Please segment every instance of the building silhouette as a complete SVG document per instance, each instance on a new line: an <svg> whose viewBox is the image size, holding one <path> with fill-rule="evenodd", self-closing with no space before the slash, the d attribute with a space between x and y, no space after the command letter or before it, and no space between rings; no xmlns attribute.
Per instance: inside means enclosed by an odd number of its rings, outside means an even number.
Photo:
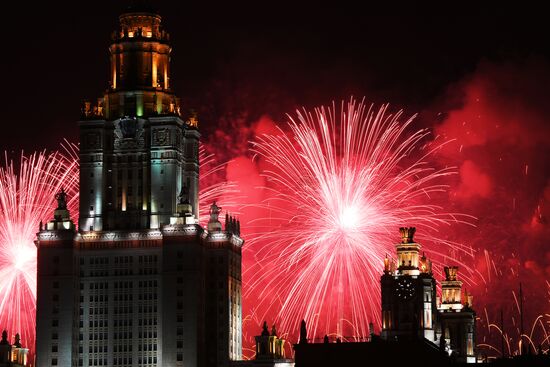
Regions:
<svg viewBox="0 0 550 367"><path fill-rule="evenodd" d="M255 337L255 355L253 359L248 360L234 361L232 365L234 367L294 367L294 361L285 355L285 340L277 335L277 331L275 325L273 325L270 332L266 321L264 321L261 334L256 336Z"/></svg>
<svg viewBox="0 0 550 367"><path fill-rule="evenodd" d="M444 267L446 278L441 283L442 295L440 300L436 295L436 282L432 273L432 265L430 260L420 253L421 245L414 240L415 228L400 228L401 242L396 245L397 258L395 262L386 257L384 264L384 272L381 278L382 314L382 325L381 338L385 340L404 340L418 338L423 338L443 348L458 362L475 363L476 359L475 350L475 311L471 308L472 302L472 296L462 297L462 282L457 279L458 266Z"/></svg>
<svg viewBox="0 0 550 367"><path fill-rule="evenodd" d="M212 203L207 229L198 224L199 162L198 153L200 136L197 117L192 114L185 116L171 88L169 34L163 29L161 16L149 9L133 7L119 17L119 28L113 32L110 48L110 88L94 103L85 101L80 122L80 199L78 229L70 218L65 191L56 195L58 205L52 218L38 233L36 243L38 249L36 366L56 366L228 366L231 360L241 359L242 320L241 311L241 252L240 223L234 218L227 218L224 229L219 218L222 208Z"/></svg>
<svg viewBox="0 0 550 367"><path fill-rule="evenodd" d="M0 342L0 367L25 367L29 365L28 355L29 353L29 349L23 347L20 341L20 335L16 334L14 339L14 343L10 344L7 331L3 330Z"/></svg>
<svg viewBox="0 0 550 367"><path fill-rule="evenodd" d="M458 267L444 267L446 278L441 282L442 298L437 297L435 280L432 273L432 264L424 255L420 255L421 245L414 241L415 227L400 228L401 242L396 245L396 260L385 257L381 285L382 326L380 335L375 335L372 327L367 341L353 342L342 342L338 337L335 342L325 336L323 343L314 343L308 336L305 321L301 322L299 342L294 345L296 367L350 366L367 365L392 365L409 364L413 361L421 366L445 366L477 362L475 352L475 313L472 307L472 296L462 297L462 283L457 278Z"/></svg>

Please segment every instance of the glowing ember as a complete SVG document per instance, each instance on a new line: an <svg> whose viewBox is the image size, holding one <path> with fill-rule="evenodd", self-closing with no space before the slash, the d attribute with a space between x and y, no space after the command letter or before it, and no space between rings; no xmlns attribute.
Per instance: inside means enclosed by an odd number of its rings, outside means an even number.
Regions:
<svg viewBox="0 0 550 367"><path fill-rule="evenodd" d="M259 160L265 160L270 167L263 172L269 184L267 188L273 195L260 206L271 213L270 217L256 223L256 232L248 243L248 250L254 254L256 263L246 276L250 279L245 296L248 302L258 301L254 312L259 320L276 317L276 322L280 330L295 332L302 318L306 320L310 335L321 337L326 334L351 339L369 335L369 321L380 326L380 279L384 257L395 253L394 245L398 239L398 227L417 226L419 239L429 257L439 261L450 252L472 255L471 248L444 239L437 231L440 226L470 220L465 216L449 213L431 202L432 197L445 192L444 177L456 173L454 168L435 169L427 160L440 146L429 147L423 144L429 134L427 130L406 133L413 118L401 123L401 113L387 114L387 104L377 110L352 100L338 111L335 107L298 111L296 117L289 117L287 134L281 129L279 135L263 135L252 144ZM420 155L420 159L412 159L413 154Z"/></svg>

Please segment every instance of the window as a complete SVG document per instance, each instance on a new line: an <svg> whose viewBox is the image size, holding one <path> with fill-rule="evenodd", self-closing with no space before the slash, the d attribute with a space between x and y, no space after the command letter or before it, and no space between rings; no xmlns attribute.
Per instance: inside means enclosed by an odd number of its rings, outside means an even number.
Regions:
<svg viewBox="0 0 550 367"><path fill-rule="evenodd" d="M51 362L52 366L57 366L57 358L52 358Z"/></svg>
<svg viewBox="0 0 550 367"><path fill-rule="evenodd" d="M53 353L58 352L58 346L56 345L52 345L52 351Z"/></svg>

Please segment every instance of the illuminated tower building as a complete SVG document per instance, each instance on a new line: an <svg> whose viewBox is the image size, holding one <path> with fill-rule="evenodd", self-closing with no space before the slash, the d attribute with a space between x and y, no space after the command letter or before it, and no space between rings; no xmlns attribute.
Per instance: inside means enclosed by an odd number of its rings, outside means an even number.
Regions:
<svg viewBox="0 0 550 367"><path fill-rule="evenodd" d="M434 326L436 307L436 284L432 274L431 263L425 256L420 257L420 245L414 241L415 227L400 228L401 242L396 245L397 253L397 266L386 257L384 265L384 273L381 279L382 301L382 330L381 335L383 339L392 340L398 338L423 337L433 342L435 338Z"/></svg>
<svg viewBox="0 0 550 367"><path fill-rule="evenodd" d="M472 308L472 296L466 293L464 304L462 300L462 282L457 279L458 266L444 267L445 275L445 280L441 282L442 295L440 300L438 299L439 319L440 323L439 327L438 338L444 333L444 339L449 351L455 352L457 362L466 363L475 363L475 312Z"/></svg>
<svg viewBox="0 0 550 367"><path fill-rule="evenodd" d="M231 359L241 359L241 251L240 224L235 218L227 218L225 231L218 219L221 208L212 204L210 222L206 230L198 224L199 131L196 116L183 119L178 100L170 89L170 53L169 36L162 28L160 15L142 8L134 8L119 17L120 28L113 33L110 51L111 78L109 88L96 103L85 102L80 128L80 203L78 231L70 220L64 192L58 195L58 207L52 220L38 233L37 346L37 365L41 367L54 366L176 366L227 366Z"/></svg>
<svg viewBox="0 0 550 367"><path fill-rule="evenodd" d="M381 338L388 341L424 338L431 342L437 347L441 347L441 337L444 332L445 350L459 362L475 363L475 313L471 307L473 297L467 296L463 305L461 290L462 282L456 279L458 267L444 267L446 279L441 282L442 298L436 297L436 282L432 274L432 264L425 256L420 256L420 245L414 241L415 228L400 228L401 238L401 243L397 244L397 264L387 257L384 261L384 272L381 278L382 316L382 325Z"/></svg>

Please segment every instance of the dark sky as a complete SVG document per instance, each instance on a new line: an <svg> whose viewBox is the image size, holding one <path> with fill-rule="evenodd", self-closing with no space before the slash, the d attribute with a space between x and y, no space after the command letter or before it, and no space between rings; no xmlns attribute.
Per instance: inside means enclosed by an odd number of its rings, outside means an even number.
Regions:
<svg viewBox="0 0 550 367"><path fill-rule="evenodd" d="M200 110L203 135L207 135L221 117L245 111L251 120L265 113L277 119L301 105L312 106L346 98L351 94L382 102L389 101L412 110L420 110L443 92L448 85L473 71L481 60L506 60L534 55L547 59L549 55L549 23L542 9L488 8L483 9L456 2L456 8L404 8L398 4L361 8L356 5L336 1L327 5L299 2L256 2L252 5L241 2L225 2L221 5L185 1L155 2L173 39L172 84L185 105ZM108 49L111 31L115 29L118 15L128 2L73 2L69 5L47 2L37 5L22 1L12 5L3 22L2 91L2 122L6 128L0 139L0 148L15 151L57 147L63 136L75 141L81 100L98 98L107 86L108 70Z"/></svg>

